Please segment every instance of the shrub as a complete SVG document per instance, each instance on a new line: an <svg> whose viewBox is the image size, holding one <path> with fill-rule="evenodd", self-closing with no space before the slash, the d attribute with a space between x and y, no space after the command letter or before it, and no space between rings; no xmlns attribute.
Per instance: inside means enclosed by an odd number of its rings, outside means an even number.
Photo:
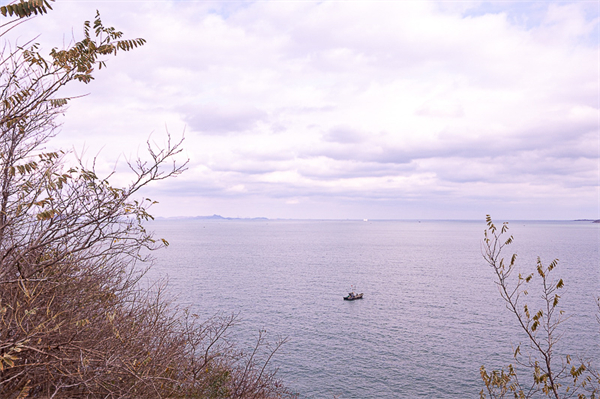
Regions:
<svg viewBox="0 0 600 399"><path fill-rule="evenodd" d="M181 142L168 141L163 149L148 144L148 161L137 160L128 164L135 177L127 187L113 187L107 178L98 177L94 168L86 168L83 162L68 167L64 152L44 152L44 145L58 132L56 118L71 99L58 97L60 89L71 81L90 82L96 69L106 67L101 57L144 45L144 39L124 40L121 32L105 27L97 13L94 22L84 22L84 39L63 50L52 49L49 58L42 57L35 43L26 48L5 46L0 59L0 398L46 397L159 398L247 398L266 398L291 396L267 365L282 342L269 349L261 335L252 353L246 355L227 342L227 332L236 320L233 316L218 316L202 323L190 312L178 310L163 297L160 284L149 290L142 289L140 264L150 259L145 254L166 244L144 229L143 222L151 218L148 209L153 201L133 198L149 183L178 175L186 168L171 161L180 152ZM6 30L31 15L46 13L50 5L44 0L30 0L0 8L0 12L11 20L2 26Z"/></svg>

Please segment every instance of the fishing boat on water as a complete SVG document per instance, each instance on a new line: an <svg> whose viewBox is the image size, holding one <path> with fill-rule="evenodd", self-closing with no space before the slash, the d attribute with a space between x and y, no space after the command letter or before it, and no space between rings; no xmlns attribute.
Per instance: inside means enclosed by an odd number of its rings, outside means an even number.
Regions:
<svg viewBox="0 0 600 399"><path fill-rule="evenodd" d="M351 292L349 292L348 296L343 297L344 300L351 300L362 299L363 297L363 293L358 294L356 293L355 292L355 287L353 286L351 286Z"/></svg>
<svg viewBox="0 0 600 399"><path fill-rule="evenodd" d="M357 294L353 291L349 293L348 296L343 297L344 300L351 300L362 299L363 297L363 293Z"/></svg>

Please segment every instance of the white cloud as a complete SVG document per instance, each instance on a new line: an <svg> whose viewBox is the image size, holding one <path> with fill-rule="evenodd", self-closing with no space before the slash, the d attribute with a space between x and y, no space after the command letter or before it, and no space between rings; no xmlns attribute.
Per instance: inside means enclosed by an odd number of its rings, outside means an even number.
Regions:
<svg viewBox="0 0 600 399"><path fill-rule="evenodd" d="M101 158L114 160L120 152L134 156L151 131L159 138L166 127L176 136L185 129L190 170L179 179L153 188L160 201L171 205L181 198L181 206L157 207L160 214L224 214L228 216L309 217L394 217L478 217L500 207L512 217L553 218L598 217L598 75L597 10L585 3L427 2L176 2L121 3L57 1L54 12L25 25L22 37L44 31L43 43L58 43L73 25L76 36L82 20L91 18L98 7L106 24L118 26L129 37L146 37L147 46L109 60L109 67L89 86L69 89L71 93L91 92L90 96L74 102L65 119L64 132L55 145L80 147L85 143L94 154L102 147Z"/></svg>

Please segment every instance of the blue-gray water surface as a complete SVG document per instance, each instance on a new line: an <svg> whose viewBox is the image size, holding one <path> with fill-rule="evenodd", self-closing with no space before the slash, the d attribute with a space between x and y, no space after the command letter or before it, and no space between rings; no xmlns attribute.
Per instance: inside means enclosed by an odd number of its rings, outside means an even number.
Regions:
<svg viewBox="0 0 600 399"><path fill-rule="evenodd" d="M148 227L170 242L169 248L156 252L156 263L147 276L152 279L168 276L170 291L177 296L177 301L205 319L219 312L239 313L241 322L234 330L242 346L249 345L261 330L266 330L271 341L283 336L289 339L272 362L285 384L302 398L410 398L415 397L476 398L483 386L479 374L479 367L497 368L511 364L513 347L525 339L501 299L494 281L493 271L483 260L480 247L486 223L469 221L328 221L218 220L185 219L152 221ZM516 242L507 248L505 256L518 253L518 266L523 272L534 271L537 255L545 265L557 257L560 261L554 274L566 281L560 304L570 317L561 327L564 335L558 347L560 353L583 354L593 359L600 359L599 339L595 298L600 294L599 265L600 225L587 222L544 222L520 221L509 225ZM352 284L365 295L362 301L343 301ZM525 299L534 304L539 297L532 293Z"/></svg>

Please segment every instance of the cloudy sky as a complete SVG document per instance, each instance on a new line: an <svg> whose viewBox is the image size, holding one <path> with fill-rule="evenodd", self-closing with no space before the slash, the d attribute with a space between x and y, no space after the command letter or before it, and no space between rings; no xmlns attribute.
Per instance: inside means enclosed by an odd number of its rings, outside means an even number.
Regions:
<svg viewBox="0 0 600 399"><path fill-rule="evenodd" d="M43 48L60 47L81 36L81 25L99 10L106 25L113 25L130 37L145 37L147 46L111 59L91 85L72 84L67 93L89 95L72 103L63 121L63 133L51 144L98 157L98 168L107 173L119 162L143 152L146 139L164 143L167 129L173 137L185 136L184 158L190 158L189 168L182 176L150 187L144 194L161 202L153 210L159 216L223 215L232 217L315 218L481 219L489 212L497 219L555 219L600 218L599 191L599 7L597 1L554 2L550 1L301 1L57 1L52 12L20 26L9 38L21 42L36 35Z"/></svg>

